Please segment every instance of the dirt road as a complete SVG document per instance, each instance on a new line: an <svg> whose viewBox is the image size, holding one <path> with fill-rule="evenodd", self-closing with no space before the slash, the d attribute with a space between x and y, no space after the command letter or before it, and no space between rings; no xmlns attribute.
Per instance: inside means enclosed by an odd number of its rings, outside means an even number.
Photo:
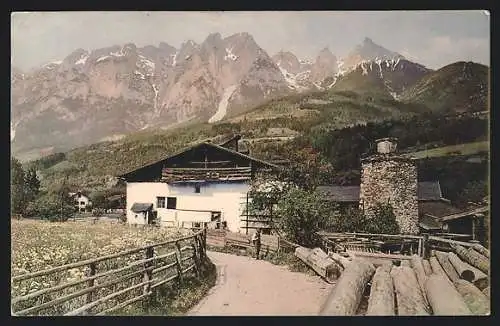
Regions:
<svg viewBox="0 0 500 326"><path fill-rule="evenodd" d="M202 301L186 315L193 316L223 315L227 316L244 315L317 315L332 286L326 283L318 277L290 271L284 266L277 266L265 261L253 259L249 257L232 255L209 251L208 255L217 267L218 276L216 284Z"/></svg>

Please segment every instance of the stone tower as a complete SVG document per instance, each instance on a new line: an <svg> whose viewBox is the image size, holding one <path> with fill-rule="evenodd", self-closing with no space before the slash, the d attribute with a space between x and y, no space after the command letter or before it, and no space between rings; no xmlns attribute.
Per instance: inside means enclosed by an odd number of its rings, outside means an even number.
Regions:
<svg viewBox="0 0 500 326"><path fill-rule="evenodd" d="M384 138L376 140L377 146L377 153L371 156L361 160L362 170L360 192L360 205L364 210L367 216L373 215L373 208L378 203L388 203L392 205L395 216L400 228L400 232L404 234L418 234L419 230L418 224L417 169L414 159L403 157L397 154L396 150L397 144L397 139L393 138Z"/></svg>

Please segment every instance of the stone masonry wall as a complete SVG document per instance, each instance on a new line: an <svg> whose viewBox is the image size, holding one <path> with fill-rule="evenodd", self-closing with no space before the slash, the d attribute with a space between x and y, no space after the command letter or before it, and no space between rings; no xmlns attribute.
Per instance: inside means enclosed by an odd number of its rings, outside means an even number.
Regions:
<svg viewBox="0 0 500 326"><path fill-rule="evenodd" d="M400 232L404 234L418 234L419 230L418 223L417 171L416 163L407 159L403 159L395 155L379 155L367 159L362 162L362 171L360 193L360 203L362 203L367 216L373 215L373 208L378 203L387 203L391 204L398 223L400 227Z"/></svg>

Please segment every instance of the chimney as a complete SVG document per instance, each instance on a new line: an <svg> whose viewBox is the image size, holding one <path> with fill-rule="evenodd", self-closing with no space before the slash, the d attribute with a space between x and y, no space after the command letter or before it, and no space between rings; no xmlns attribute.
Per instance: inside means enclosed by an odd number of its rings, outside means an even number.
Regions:
<svg viewBox="0 0 500 326"><path fill-rule="evenodd" d="M396 152L397 148L397 138L382 138L375 140L375 141L377 145L377 153L382 154L387 154Z"/></svg>

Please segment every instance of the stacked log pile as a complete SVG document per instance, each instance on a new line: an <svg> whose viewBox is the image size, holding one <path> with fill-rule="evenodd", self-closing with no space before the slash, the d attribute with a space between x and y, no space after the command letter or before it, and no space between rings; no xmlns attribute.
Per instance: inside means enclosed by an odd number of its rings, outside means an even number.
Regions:
<svg viewBox="0 0 500 326"><path fill-rule="evenodd" d="M486 248L477 246L467 249L459 245L453 245L453 251L448 252L431 250L428 260L416 255L405 257L380 253L361 253L349 252L345 256L338 253L327 254L320 249L297 248L296 255L330 283L336 283L320 312L320 315L332 316L373 315L401 315L490 315L489 258L489 252Z"/></svg>

